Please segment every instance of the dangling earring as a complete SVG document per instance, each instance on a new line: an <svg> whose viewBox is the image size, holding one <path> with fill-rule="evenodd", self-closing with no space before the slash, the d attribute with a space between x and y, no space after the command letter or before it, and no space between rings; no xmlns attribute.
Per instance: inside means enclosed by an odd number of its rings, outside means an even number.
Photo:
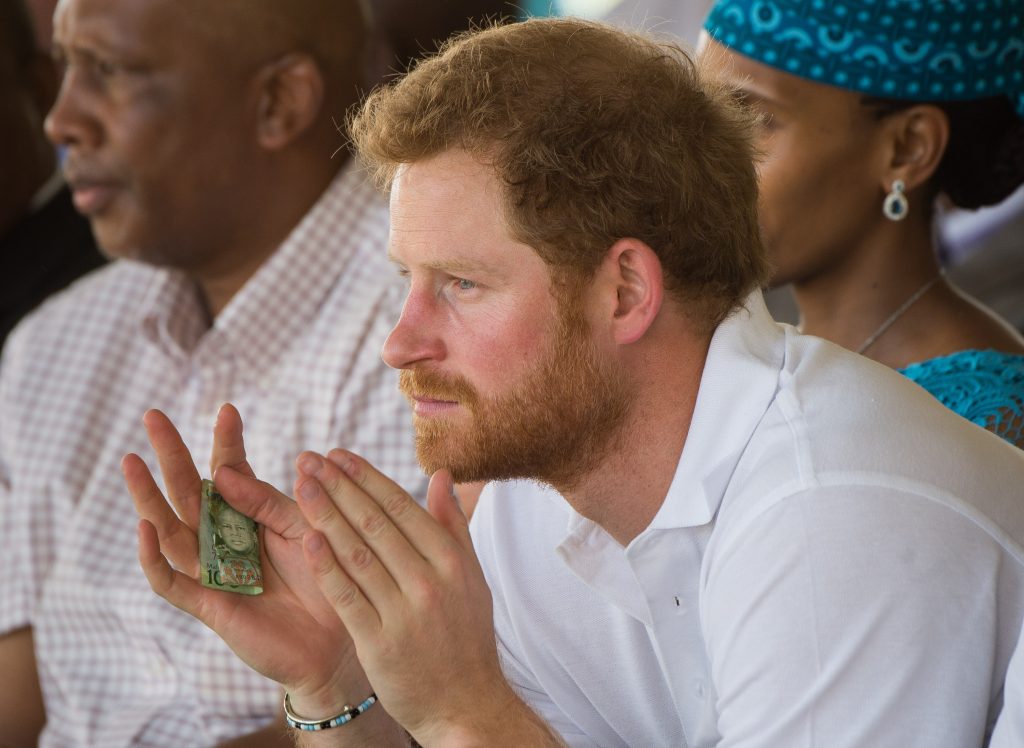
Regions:
<svg viewBox="0 0 1024 748"><path fill-rule="evenodd" d="M897 179L893 182L891 190L887 195L883 203L883 214L891 221L901 221L907 216L909 209L909 203L904 193L905 185L902 180Z"/></svg>

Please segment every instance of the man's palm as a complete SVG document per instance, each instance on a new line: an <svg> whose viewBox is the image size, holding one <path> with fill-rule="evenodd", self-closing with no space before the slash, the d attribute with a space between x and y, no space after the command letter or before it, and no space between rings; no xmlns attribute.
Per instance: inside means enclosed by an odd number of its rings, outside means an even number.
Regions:
<svg viewBox="0 0 1024 748"><path fill-rule="evenodd" d="M350 640L338 616L323 597L309 573L302 551L302 538L309 528L293 501L269 485L256 479L245 458L240 419L234 408L225 405L217 421L212 462L218 489L232 506L261 525L264 593L253 597L205 588L198 583L198 548L197 537L201 480L187 449L170 420L157 410L148 412L144 421L177 516L142 460L133 454L125 457L122 468L139 515L140 562L154 592L216 631L242 660L267 677L282 684L329 683L342 672L358 666ZM280 644L270 648L264 644L269 639Z"/></svg>

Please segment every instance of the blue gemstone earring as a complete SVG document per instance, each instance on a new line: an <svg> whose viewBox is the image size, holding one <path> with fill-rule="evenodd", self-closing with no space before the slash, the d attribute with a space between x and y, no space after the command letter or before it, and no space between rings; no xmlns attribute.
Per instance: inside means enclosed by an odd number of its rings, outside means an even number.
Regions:
<svg viewBox="0 0 1024 748"><path fill-rule="evenodd" d="M883 213L890 221L901 221L906 217L909 211L909 203L904 193L905 185L902 180L897 179L893 182L891 190L887 195L883 203Z"/></svg>

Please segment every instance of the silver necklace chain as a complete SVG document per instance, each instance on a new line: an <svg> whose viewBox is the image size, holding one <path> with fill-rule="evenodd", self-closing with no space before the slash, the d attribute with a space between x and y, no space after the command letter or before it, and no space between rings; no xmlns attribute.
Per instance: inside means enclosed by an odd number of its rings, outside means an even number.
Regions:
<svg viewBox="0 0 1024 748"><path fill-rule="evenodd" d="M862 354L884 334L887 330L943 277L945 271L941 271L919 288L875 330L856 350L857 354Z"/></svg>

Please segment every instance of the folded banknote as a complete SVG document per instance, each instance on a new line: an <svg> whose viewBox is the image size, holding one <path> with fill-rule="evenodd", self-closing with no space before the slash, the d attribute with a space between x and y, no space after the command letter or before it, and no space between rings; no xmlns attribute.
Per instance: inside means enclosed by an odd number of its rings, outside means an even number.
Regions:
<svg viewBox="0 0 1024 748"><path fill-rule="evenodd" d="M211 588L249 595L262 594L263 584L260 560L258 525L251 519L231 507L218 492L213 482L209 480L203 480L198 537L200 552L200 580L202 585Z"/></svg>

